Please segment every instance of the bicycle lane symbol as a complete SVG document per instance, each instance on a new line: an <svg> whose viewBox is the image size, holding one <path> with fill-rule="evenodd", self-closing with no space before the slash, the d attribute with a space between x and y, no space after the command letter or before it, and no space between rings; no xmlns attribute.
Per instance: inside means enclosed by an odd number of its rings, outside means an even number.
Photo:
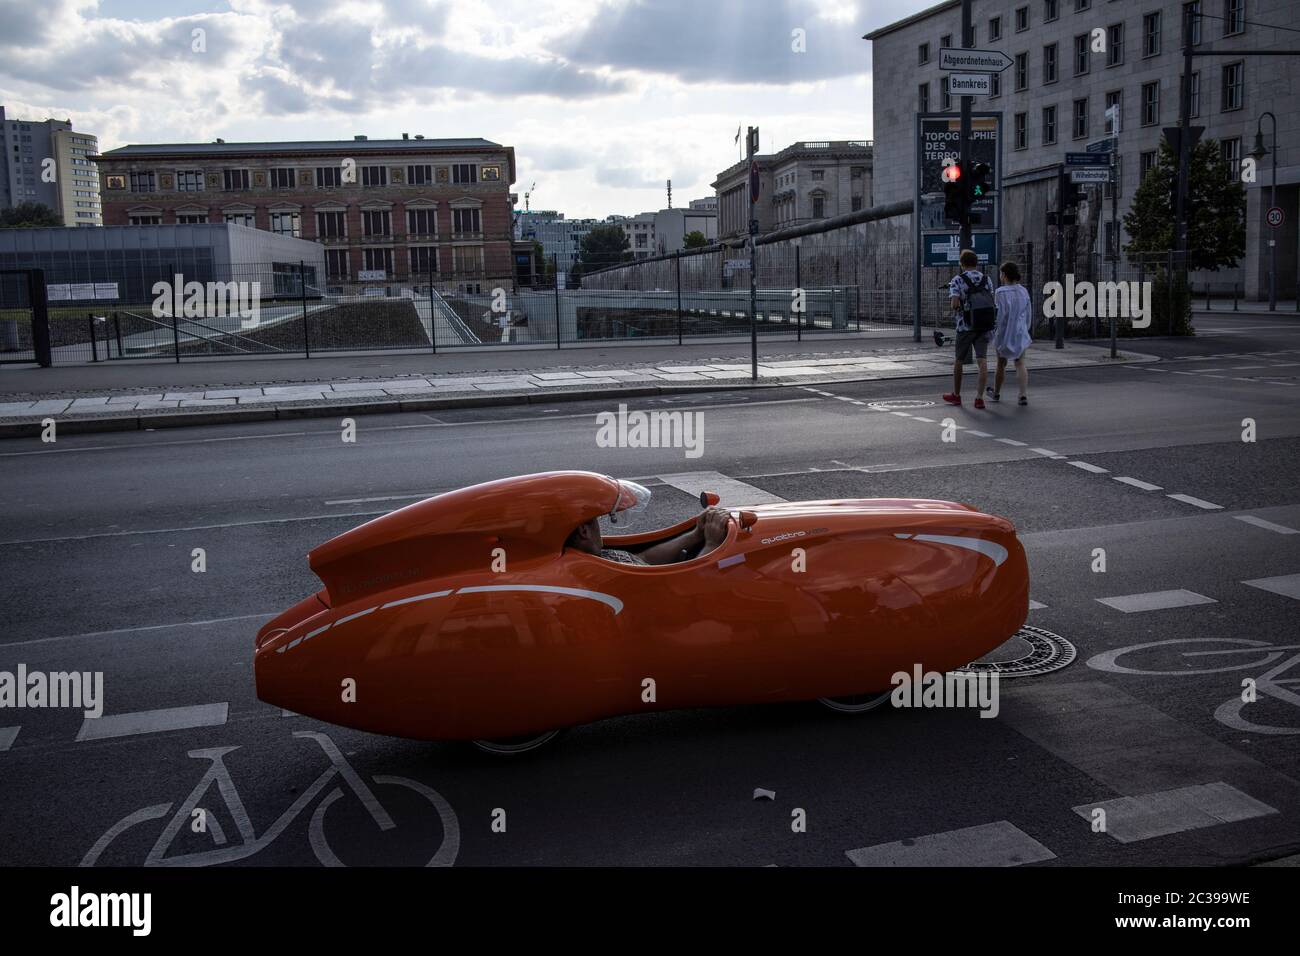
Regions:
<svg viewBox="0 0 1300 956"><path fill-rule="evenodd" d="M170 819L144 861L144 866L206 866L234 862L251 856L266 848L338 777L360 801L381 831L391 831L397 826L369 787L359 776L327 735L299 730L292 736L315 740L331 763L261 835L257 835L229 770L224 763L224 756L240 747L221 747L188 751L189 757L209 760L208 769ZM191 822L191 815L213 784L236 825L239 841L228 845L226 834L215 814L206 814L207 830L218 848L169 857L165 855L182 829ZM376 785L404 787L432 803L440 818L443 832L442 844L425 866L452 866L459 851L460 837L457 816L441 794L421 783L403 777L377 775L372 778ZM138 825L163 818L171 811L173 803L145 807L128 815L108 829L89 850L79 864L84 867L94 866L111 843L120 835ZM334 802L344 796L344 788L337 784L316 806L309 824L309 840L314 854L323 866L344 866L325 836L325 813Z"/></svg>
<svg viewBox="0 0 1300 956"><path fill-rule="evenodd" d="M1300 709L1300 695L1291 688L1300 688L1300 653L1286 654L1300 651L1300 645L1274 645L1264 641L1228 638L1185 638L1132 645L1095 655L1085 663L1088 667L1105 672L1130 675L1183 676L1216 674L1270 667L1254 679L1258 693ZM1244 732L1273 735L1300 735L1300 726L1288 727L1256 723L1248 719L1243 712L1248 703L1237 693L1215 709L1214 718L1226 726ZM1162 649L1154 654L1157 660L1151 667L1134 666L1134 662L1119 663L1122 657ZM1210 649L1183 650L1171 660L1168 653L1176 647L1208 644L1235 646ZM1293 668L1297 669L1296 676L1284 677ZM1160 666L1176 668L1159 670Z"/></svg>

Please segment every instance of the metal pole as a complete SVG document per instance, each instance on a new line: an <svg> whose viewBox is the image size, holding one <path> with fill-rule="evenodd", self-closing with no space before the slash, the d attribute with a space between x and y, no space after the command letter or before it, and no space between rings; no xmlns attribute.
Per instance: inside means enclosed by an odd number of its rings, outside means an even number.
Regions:
<svg viewBox="0 0 1300 956"><path fill-rule="evenodd" d="M802 338L802 316L806 308L806 294L803 295L801 279L801 246L796 245L794 248L795 254L795 287L802 299L803 310L796 312L797 332L797 340L801 342Z"/></svg>
<svg viewBox="0 0 1300 956"><path fill-rule="evenodd" d="M1185 252L1187 239L1186 216L1188 201L1187 193L1189 184L1188 171L1190 160L1190 139L1191 77L1193 62L1192 39L1192 14L1184 9L1182 27L1183 71L1180 83L1180 128L1177 176L1178 181L1175 229L1175 249L1180 252ZM1185 268L1185 256L1182 260Z"/></svg>
<svg viewBox="0 0 1300 956"><path fill-rule="evenodd" d="M179 300L184 287L179 283L175 282L176 277L173 269L173 265L169 262L168 269L168 274L174 283L172 315L173 321L174 356L176 364L180 363L179 349L178 317L176 314L176 304ZM182 286L178 289L174 286Z"/></svg>
<svg viewBox="0 0 1300 956"><path fill-rule="evenodd" d="M969 174L970 162L971 115L973 104L973 97L964 95L961 99L960 139L960 167L963 179ZM961 47L966 48L973 48L972 4L971 0L962 0ZM960 245L962 249L973 248L971 224L968 205L964 204L960 233Z"/></svg>
<svg viewBox="0 0 1300 956"><path fill-rule="evenodd" d="M435 249L429 259L428 268L430 314L431 342L433 354L437 354L437 344L436 340L437 328L437 316L435 308L434 287L434 269L436 254Z"/></svg>
<svg viewBox="0 0 1300 956"><path fill-rule="evenodd" d="M119 359L124 358L123 344L118 311L114 311L112 315Z"/></svg>
<svg viewBox="0 0 1300 956"><path fill-rule="evenodd" d="M1269 300L1269 308L1271 312L1276 310L1277 294L1276 284L1277 272L1277 230L1270 227L1269 237L1270 253ZM1276 207L1277 163L1277 139L1276 116L1270 111L1266 111L1265 115L1269 116L1272 127L1272 135L1273 149L1271 166L1272 170L1270 193L1270 208ZM1297 296L1300 297L1300 289Z"/></svg>
<svg viewBox="0 0 1300 956"><path fill-rule="evenodd" d="M300 259L299 281L300 279L300 298L301 304L304 335L304 341L305 357L310 359L309 333L307 309L306 296L305 267L305 262Z"/></svg>
<svg viewBox="0 0 1300 956"><path fill-rule="evenodd" d="M750 126L747 145L747 183L749 199L748 246L749 260L751 352L751 380L757 382L758 378L756 310L757 306L756 283L756 257L755 236L757 231L756 208L756 189L757 183L753 182L756 129Z"/></svg>
<svg viewBox="0 0 1300 956"><path fill-rule="evenodd" d="M90 336L90 342L92 350L92 362L98 362L97 344L95 332L94 316L93 313L87 313Z"/></svg>
<svg viewBox="0 0 1300 956"><path fill-rule="evenodd" d="M560 302L560 292L558 282L558 261L557 254L553 253L553 269L555 277L554 284L554 297L556 328L556 347L558 351L561 347L561 325Z"/></svg>
<svg viewBox="0 0 1300 956"><path fill-rule="evenodd" d="M1117 282L1118 260L1120 233L1120 224L1118 216L1118 194L1121 166L1118 149L1118 141L1121 117L1117 113L1112 122L1111 181L1110 185L1112 194L1111 209L1111 223L1114 236L1114 249L1107 243L1106 253L1111 257L1111 280L1113 284ZM1111 347L1111 359L1117 358L1117 340L1116 317L1113 313L1110 317ZM1103 229L1103 242L1105 237Z"/></svg>
<svg viewBox="0 0 1300 956"><path fill-rule="evenodd" d="M1064 231L1066 175L1063 167L1058 170L1057 228L1055 248L1056 256L1055 278L1059 282L1064 283L1065 260L1064 255ZM1055 348L1064 349L1065 326L1066 321L1065 315L1055 317Z"/></svg>
<svg viewBox="0 0 1300 956"><path fill-rule="evenodd" d="M676 282L677 304L677 320L678 342L679 346L683 344L683 329L681 275L680 266L681 252L679 249L675 257Z"/></svg>

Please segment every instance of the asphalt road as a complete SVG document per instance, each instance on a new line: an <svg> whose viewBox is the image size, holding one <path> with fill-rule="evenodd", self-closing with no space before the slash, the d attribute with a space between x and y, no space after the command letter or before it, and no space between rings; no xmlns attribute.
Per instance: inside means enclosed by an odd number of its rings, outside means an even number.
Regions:
<svg viewBox="0 0 1300 956"><path fill-rule="evenodd" d="M1031 377L1031 406L949 409L937 401L943 382L919 379L630 401L632 407L701 411L704 455L688 460L681 449L602 449L595 442L598 403L362 417L351 445L334 422L270 423L3 442L0 454L7 504L0 518L0 567L6 595L0 669L103 671L106 715L142 714L133 733L89 740L79 711L0 709L0 864L142 864L153 850L180 866L214 862L213 850L250 865L311 864L332 851L343 863L571 864L850 865L924 852L953 863L992 863L999 852L1043 864L1201 864L1257 861L1300 851L1300 489L1300 324L1252 317L1204 322L1196 340L1143 343L1167 360L1152 366L1060 370ZM263 621L318 587L303 557L312 546L378 513L463 484L553 468L585 468L644 480L655 493L648 524L668 524L696 508L679 473L708 472L788 500L884 496L948 497L1013 519L1030 557L1033 625L1066 637L1079 650L1075 663L1046 675L1003 680L997 719L961 710L888 710L847 718L810 704L719 708L617 718L574 729L549 749L501 763L462 746L389 739L284 715L254 697L251 638ZM381 831L356 790L328 774L332 741L396 825ZM1183 606L1127 611L1100 600L1179 591ZM1104 802L1117 826L1097 833L1078 809ZM223 791L205 775L218 747L234 787ZM1242 678L1256 678L1259 700L1241 705ZM197 834L188 823L196 806L216 824ZM205 549L207 571L191 572L192 549ZM791 830L794 810L806 813L806 833ZM1243 442L1243 419L1253 419L1257 440ZM506 832L492 832L495 810L505 810ZM942 419L964 426L943 442ZM1106 571L1093 571L1097 548L1106 550Z"/></svg>

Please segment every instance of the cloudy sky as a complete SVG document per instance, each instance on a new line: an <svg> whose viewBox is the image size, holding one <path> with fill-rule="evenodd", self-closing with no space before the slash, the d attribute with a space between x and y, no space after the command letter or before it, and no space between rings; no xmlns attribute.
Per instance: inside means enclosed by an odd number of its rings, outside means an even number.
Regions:
<svg viewBox="0 0 1300 956"><path fill-rule="evenodd" d="M102 150L130 143L352 138L397 138L404 132L432 137L479 136L515 147L520 194L536 182L532 208L555 208L574 218L636 213L665 205L664 180L673 180L674 206L707 195L715 174L738 159L734 136L739 123L760 125L764 153L800 140L871 138L870 46L862 34L928 6L932 0L264 0L0 0L0 101L12 118L72 118L75 128L98 134Z"/></svg>

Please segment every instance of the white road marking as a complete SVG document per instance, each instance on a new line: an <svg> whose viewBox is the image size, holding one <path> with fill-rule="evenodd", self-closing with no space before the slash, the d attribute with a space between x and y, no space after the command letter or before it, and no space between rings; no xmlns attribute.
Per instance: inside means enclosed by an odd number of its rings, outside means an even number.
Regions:
<svg viewBox="0 0 1300 956"><path fill-rule="evenodd" d="M378 496L361 498L337 499L324 500L322 504L326 506L345 505L371 503L387 501L410 500L421 500L442 493L437 491L431 491L423 493Z"/></svg>
<svg viewBox="0 0 1300 956"><path fill-rule="evenodd" d="M104 716L95 719L85 718L76 738L77 741L95 740L200 727L225 725L227 718L228 702L215 703Z"/></svg>
<svg viewBox="0 0 1300 956"><path fill-rule="evenodd" d="M1031 599L1028 606L1029 610L1039 610L1047 608L1047 605Z"/></svg>
<svg viewBox="0 0 1300 956"><path fill-rule="evenodd" d="M1215 599L1184 589L1176 589L1109 597L1097 598L1098 602L1125 613L1133 613L1215 603Z"/></svg>
<svg viewBox="0 0 1300 956"><path fill-rule="evenodd" d="M1091 473L1098 474L1109 474L1109 470L1086 462L1076 460L1072 460L1067 463L1071 465Z"/></svg>
<svg viewBox="0 0 1300 956"><path fill-rule="evenodd" d="M1135 478L1124 476L1114 476L1113 480L1138 488L1145 491L1157 491L1162 490L1162 486L1155 485Z"/></svg>
<svg viewBox="0 0 1300 956"><path fill-rule="evenodd" d="M1233 516L1238 520L1260 528L1278 533L1287 535L1300 533L1297 529L1291 528L1262 519L1252 515L1238 515Z"/></svg>
<svg viewBox="0 0 1300 956"><path fill-rule="evenodd" d="M1046 457L1052 457L1050 458L1061 457L1058 453L1044 448L1036 447L1031 447L1030 451Z"/></svg>
<svg viewBox="0 0 1300 956"><path fill-rule="evenodd" d="M725 506L738 506L742 505L780 503L786 499L762 490L754 486L723 475L715 471L701 471L656 476L663 482L694 497L705 491L717 493Z"/></svg>
<svg viewBox="0 0 1300 956"><path fill-rule="evenodd" d="M62 641L163 630L180 627L201 626L237 621L275 618L281 611L273 611L260 614L241 615L223 618L169 623L165 624L80 633L71 635L61 635L10 642L0 644L0 649Z"/></svg>
<svg viewBox="0 0 1300 956"><path fill-rule="evenodd" d="M996 441L1018 447L1025 447L1027 443L1007 438L997 438Z"/></svg>
<svg viewBox="0 0 1300 956"><path fill-rule="evenodd" d="M1105 833L1118 842L1125 844L1186 831L1236 822L1277 813L1277 809L1261 802L1225 782L1211 783L1112 799L1071 808L1091 824L1096 808L1105 812Z"/></svg>
<svg viewBox="0 0 1300 956"><path fill-rule="evenodd" d="M17 737L21 727L19 726L0 728L0 752L8 751L12 746Z"/></svg>
<svg viewBox="0 0 1300 956"><path fill-rule="evenodd" d="M1199 498L1180 493L1178 494L1168 494L1167 497L1206 510L1222 510L1223 506L1212 503Z"/></svg>
<svg viewBox="0 0 1300 956"><path fill-rule="evenodd" d="M993 436L989 433L972 429L967 429L969 434L978 437L991 437Z"/></svg>
<svg viewBox="0 0 1300 956"><path fill-rule="evenodd" d="M1300 574L1287 575L1242 581L1245 585L1294 599L1300 600Z"/></svg>
<svg viewBox="0 0 1300 956"><path fill-rule="evenodd" d="M930 423L934 423L936 420L926 417L919 415L914 415L913 417L920 421ZM976 432L972 432L972 434L981 434Z"/></svg>
<svg viewBox="0 0 1300 956"><path fill-rule="evenodd" d="M1055 853L1007 821L993 823L959 829L846 851L846 855L856 866L895 866L924 867L928 866L997 867L1014 866L1055 859Z"/></svg>
<svg viewBox="0 0 1300 956"><path fill-rule="evenodd" d="M387 511L356 512L254 520L201 526L179 527L156 529L143 529L30 539L16 539L0 541L0 546L88 540L102 538L154 534L186 533L190 532L306 521L327 520L337 518L370 517L387 514Z"/></svg>
<svg viewBox="0 0 1300 956"><path fill-rule="evenodd" d="M125 448L147 448L167 446L199 444L252 440L259 440L292 437L302 437L312 433L303 431L298 432L192 439L122 443L117 445L63 447L28 451L0 453L0 458L89 451L115 450Z"/></svg>

